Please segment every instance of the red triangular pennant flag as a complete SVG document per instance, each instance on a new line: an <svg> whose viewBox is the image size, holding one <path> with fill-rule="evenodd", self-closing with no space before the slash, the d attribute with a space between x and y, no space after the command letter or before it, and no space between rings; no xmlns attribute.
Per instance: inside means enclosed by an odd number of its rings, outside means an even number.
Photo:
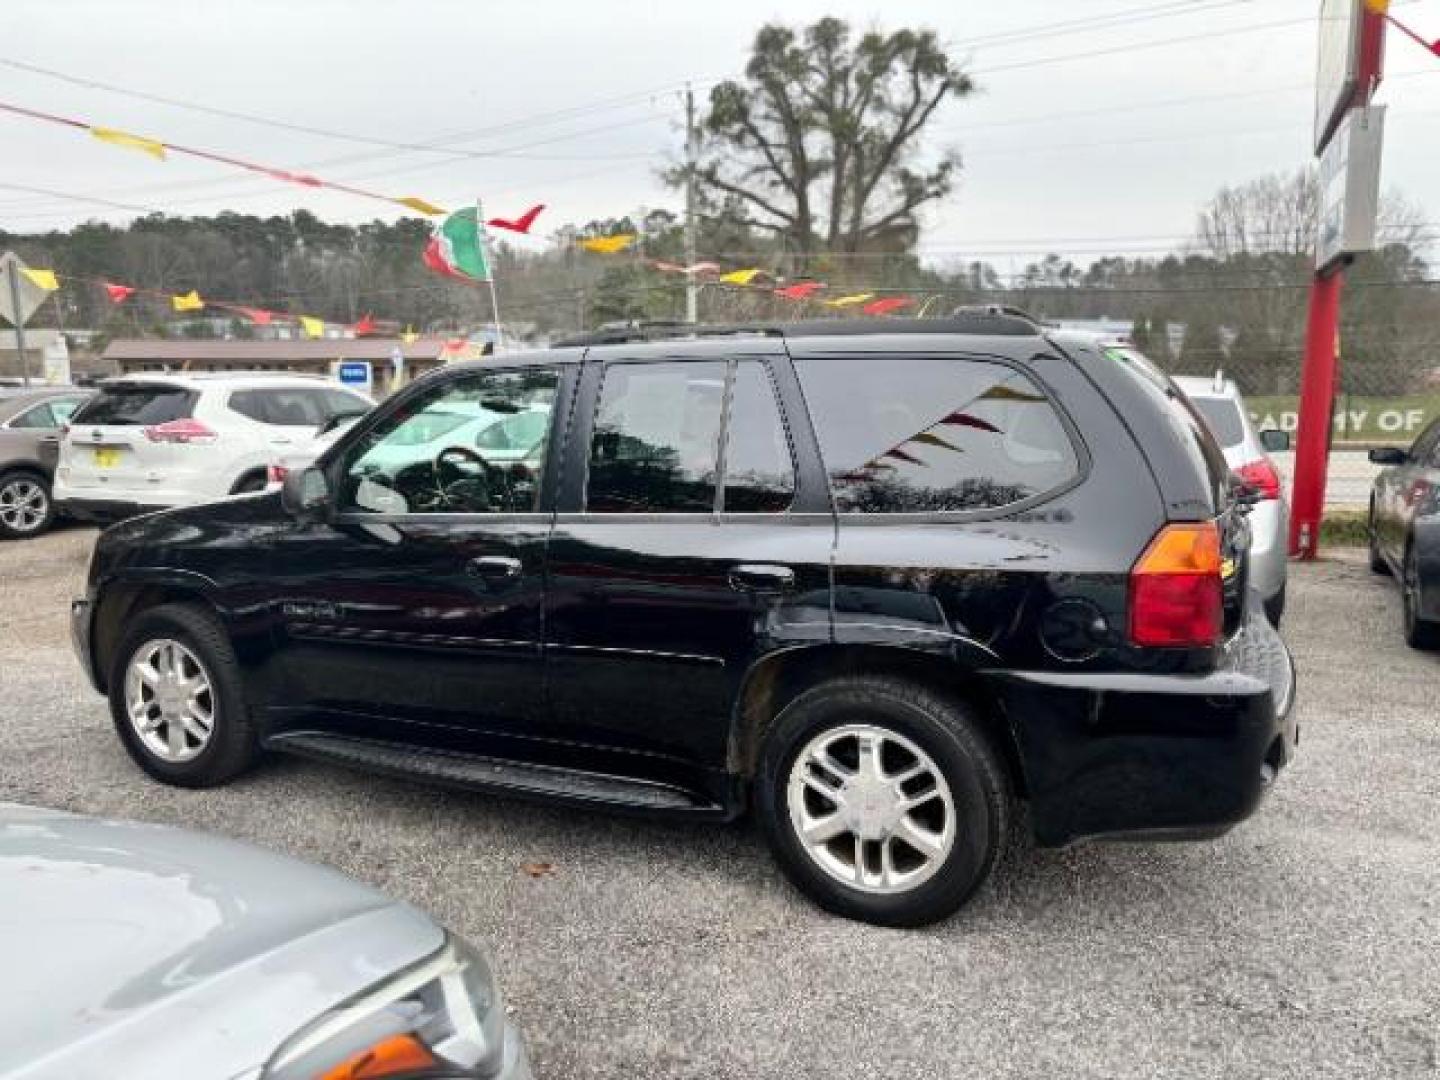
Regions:
<svg viewBox="0 0 1440 1080"><path fill-rule="evenodd" d="M545 208L545 204L536 204L516 219L494 218L488 220L487 224L491 227L503 229L527 235L536 218Z"/></svg>
<svg viewBox="0 0 1440 1080"><path fill-rule="evenodd" d="M110 301L117 304L122 303L136 292L135 288L123 285L108 283L102 283Z"/></svg>
<svg viewBox="0 0 1440 1080"><path fill-rule="evenodd" d="M892 297L873 301L865 305L862 310L865 314L874 316L883 315L914 305L914 300L904 297Z"/></svg>
<svg viewBox="0 0 1440 1080"><path fill-rule="evenodd" d="M966 426L993 433L1000 433L1000 429L986 421L963 412L956 412L949 415L939 422L943 424L957 426Z"/></svg>
<svg viewBox="0 0 1440 1080"><path fill-rule="evenodd" d="M376 323L372 315L367 313L359 320L352 327L354 334L358 337L373 334L376 330Z"/></svg>
<svg viewBox="0 0 1440 1080"><path fill-rule="evenodd" d="M898 447L889 450L886 454L881 455L881 457L892 457L912 464L921 465L926 464L919 459L907 453Z"/></svg>
<svg viewBox="0 0 1440 1080"><path fill-rule="evenodd" d="M805 300L824 287L823 283L808 281L773 290L775 295L792 300Z"/></svg>

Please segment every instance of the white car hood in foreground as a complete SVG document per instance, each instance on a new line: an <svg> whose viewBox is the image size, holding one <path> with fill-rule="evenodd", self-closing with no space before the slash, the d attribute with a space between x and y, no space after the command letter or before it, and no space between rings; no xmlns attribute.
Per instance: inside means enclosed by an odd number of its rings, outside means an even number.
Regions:
<svg viewBox="0 0 1440 1080"><path fill-rule="evenodd" d="M252 1076L282 1042L324 1010L441 948L444 934L430 919L337 873L214 836L143 824L101 820L0 803L0 953L6 969L0 981L0 1077L4 1080L113 1080L118 1077L187 1080Z"/></svg>

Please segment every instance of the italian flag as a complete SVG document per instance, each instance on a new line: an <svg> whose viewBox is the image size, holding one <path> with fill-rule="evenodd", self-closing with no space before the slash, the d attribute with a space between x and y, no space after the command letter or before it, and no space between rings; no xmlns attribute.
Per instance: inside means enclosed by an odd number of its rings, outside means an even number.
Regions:
<svg viewBox="0 0 1440 1080"><path fill-rule="evenodd" d="M452 213L436 226L423 254L424 263L437 273L468 282L489 282L490 270L485 251L485 239L483 227L479 222L476 208L470 207Z"/></svg>

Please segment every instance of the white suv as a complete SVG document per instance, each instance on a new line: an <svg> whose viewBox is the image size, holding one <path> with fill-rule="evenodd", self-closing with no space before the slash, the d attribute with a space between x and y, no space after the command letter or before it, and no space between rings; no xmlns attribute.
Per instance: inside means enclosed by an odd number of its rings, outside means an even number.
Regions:
<svg viewBox="0 0 1440 1080"><path fill-rule="evenodd" d="M73 417L62 435L54 486L54 500L68 514L90 520L121 518L149 510L200 503L230 495L264 490L267 464L290 448L306 449L320 426L337 416L362 414L374 406L369 398L317 376L228 372L188 374L138 374L107 380Z"/></svg>

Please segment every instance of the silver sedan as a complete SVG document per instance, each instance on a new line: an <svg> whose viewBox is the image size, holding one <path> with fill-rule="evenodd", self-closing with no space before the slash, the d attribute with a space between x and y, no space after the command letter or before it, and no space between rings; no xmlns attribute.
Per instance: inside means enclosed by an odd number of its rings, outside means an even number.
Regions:
<svg viewBox="0 0 1440 1080"><path fill-rule="evenodd" d="M158 1080L325 1080L329 1078L433 1076L525 1080L531 1076L522 1040L509 1021L485 956L417 912L335 872L216 837L166 827L96 819L0 803L0 949L9 973L0 986L0 1078L43 1080L142 1077Z"/></svg>

